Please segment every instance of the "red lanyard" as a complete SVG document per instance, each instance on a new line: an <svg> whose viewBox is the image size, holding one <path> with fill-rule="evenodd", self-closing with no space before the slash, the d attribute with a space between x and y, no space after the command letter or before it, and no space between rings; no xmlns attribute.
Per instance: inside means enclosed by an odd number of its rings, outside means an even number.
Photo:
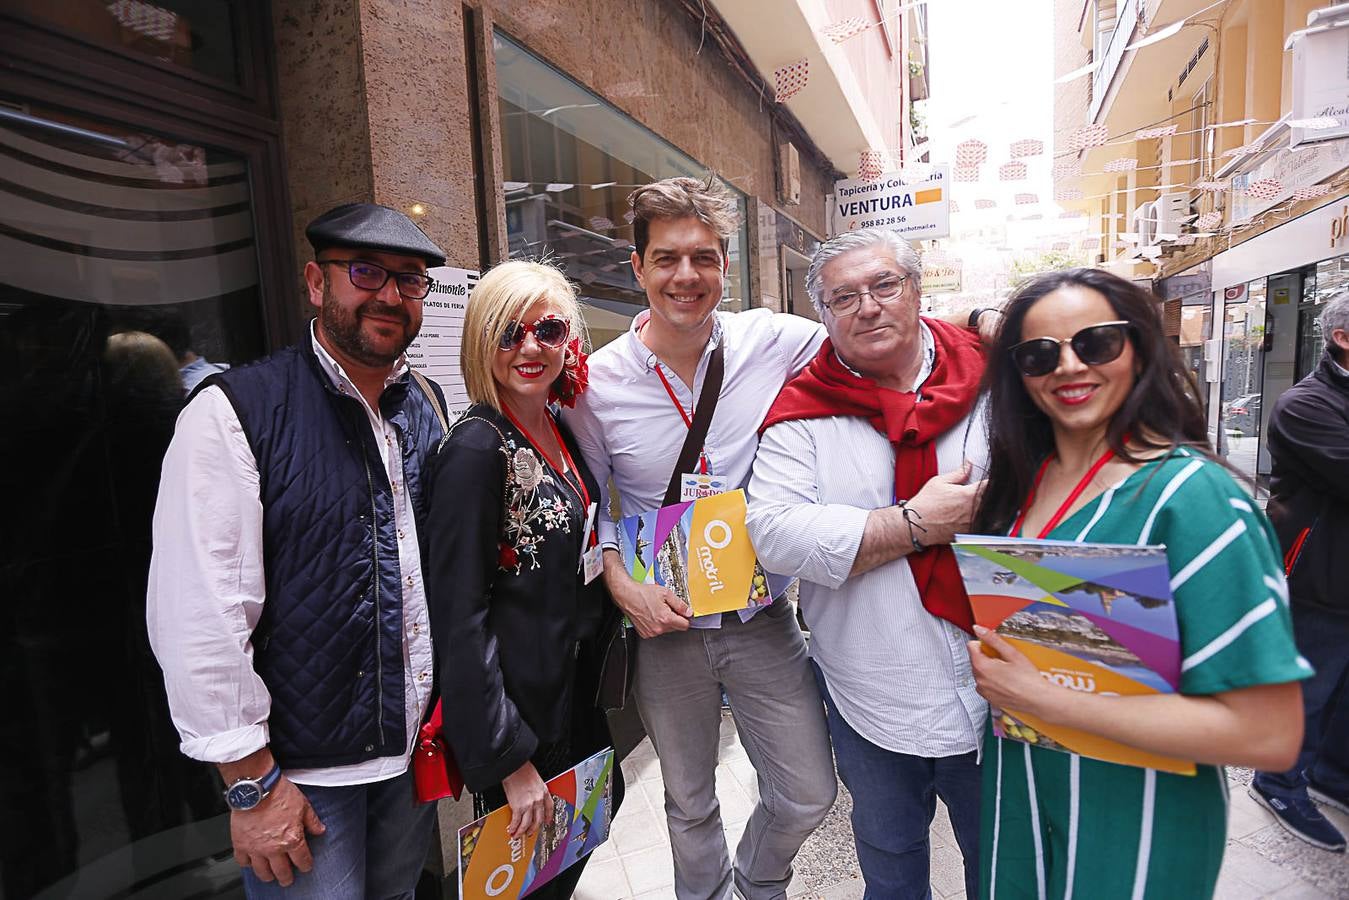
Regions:
<svg viewBox="0 0 1349 900"><path fill-rule="evenodd" d="M590 515L591 499L587 488L554 420L545 413L566 464L577 481L573 484L560 465L543 449L541 445L503 404L503 410L508 418L525 437L534 449L581 501L581 508L583 519ZM597 530L591 529L591 546L598 542Z"/></svg>
<svg viewBox="0 0 1349 900"><path fill-rule="evenodd" d="M685 411L673 390L659 363L655 363L655 369L669 397L681 416L687 428L691 429L692 423L690 414ZM708 462L704 451L700 450L699 458L700 474L708 474Z"/></svg>
<svg viewBox="0 0 1349 900"><path fill-rule="evenodd" d="M1097 460L1073 489L1058 509L1038 534L1038 539L1044 539L1057 527L1075 502L1099 472L1115 455L1113 449L1107 449L1105 453ZM1034 498L1049 463L1055 457L1052 452L1040 466L1028 496L1010 532L1011 537L1019 536L1026 514L1033 503Z"/></svg>

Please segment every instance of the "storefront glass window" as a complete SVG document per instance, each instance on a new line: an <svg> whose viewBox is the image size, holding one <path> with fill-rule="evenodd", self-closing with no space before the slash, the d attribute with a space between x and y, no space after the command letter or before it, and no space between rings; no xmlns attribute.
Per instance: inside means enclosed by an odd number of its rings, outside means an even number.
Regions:
<svg viewBox="0 0 1349 900"><path fill-rule="evenodd" d="M1224 342L1224 373L1221 394L1220 449L1234 468L1256 481L1262 410L1262 388L1266 338L1265 279L1261 278L1225 291L1223 336Z"/></svg>
<svg viewBox="0 0 1349 900"><path fill-rule="evenodd" d="M238 4L222 0L62 0L8 0L8 9L100 45L122 49L138 55L177 65L226 82L238 83L240 79L238 40Z"/></svg>
<svg viewBox="0 0 1349 900"><path fill-rule="evenodd" d="M632 317L647 305L629 264L633 235L626 198L637 187L654 180L676 176L707 177L706 168L501 34L494 41L503 145L505 202L510 256L516 258L552 257L580 287L593 343L601 345L626 330ZM744 248L749 245L744 225L729 245L730 270L725 285L724 309L742 309L748 288ZM745 195L731 187L740 204L743 219L746 210Z"/></svg>
<svg viewBox="0 0 1349 900"><path fill-rule="evenodd" d="M0 419L0 485L8 513L0 526L0 670L8 703L0 727L0 803L5 820L0 896L236 896L240 872L230 853L228 819L215 772L183 756L169 714L161 674L146 637L145 601L152 518L162 457L188 388L211 370L256 358L263 350L260 285L248 175L244 161L216 150L0 96L6 108L24 110L0 119Z"/></svg>
<svg viewBox="0 0 1349 900"><path fill-rule="evenodd" d="M1299 379L1314 371L1320 362L1326 339L1320 329L1319 318L1326 302L1335 295L1349 288L1349 256L1320 262L1316 267L1315 277L1306 279L1307 291L1305 289L1299 317L1299 342L1297 362L1297 374Z"/></svg>

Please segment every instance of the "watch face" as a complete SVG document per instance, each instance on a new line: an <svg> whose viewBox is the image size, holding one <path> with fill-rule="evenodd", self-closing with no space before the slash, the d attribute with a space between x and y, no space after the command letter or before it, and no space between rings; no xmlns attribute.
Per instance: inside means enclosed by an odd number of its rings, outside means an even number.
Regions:
<svg viewBox="0 0 1349 900"><path fill-rule="evenodd" d="M226 793L227 804L234 810L249 810L258 805L263 798L263 793L259 785L253 781L242 781L230 787Z"/></svg>

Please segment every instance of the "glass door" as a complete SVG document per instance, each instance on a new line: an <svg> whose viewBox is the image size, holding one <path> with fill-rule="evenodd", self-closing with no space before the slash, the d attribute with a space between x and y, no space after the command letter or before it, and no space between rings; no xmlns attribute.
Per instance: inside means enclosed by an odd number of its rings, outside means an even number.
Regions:
<svg viewBox="0 0 1349 900"><path fill-rule="evenodd" d="M1220 450L1232 466L1256 484L1261 424L1262 390L1267 333L1265 301L1266 280L1261 278L1243 285L1227 288L1224 293L1223 352L1223 370L1219 442ZM1257 496L1267 496L1267 490L1258 490Z"/></svg>
<svg viewBox="0 0 1349 900"><path fill-rule="evenodd" d="M0 724L1 896L217 896L238 893L239 870L229 850L228 821L215 772L180 754L159 669L146 638L144 605L153 511L162 457L188 390L210 372L260 356L264 350L262 300L248 166L242 156L0 94L0 422L0 480L8 512L0 526L0 669L8 703Z"/></svg>

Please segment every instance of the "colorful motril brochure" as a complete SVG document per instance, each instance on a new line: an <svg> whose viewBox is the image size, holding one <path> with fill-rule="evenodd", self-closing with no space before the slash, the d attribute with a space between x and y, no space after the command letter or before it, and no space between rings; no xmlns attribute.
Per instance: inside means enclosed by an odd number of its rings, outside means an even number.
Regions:
<svg viewBox="0 0 1349 900"><path fill-rule="evenodd" d="M619 529L621 549L627 569L636 582L666 586L692 607L695 616L745 609L769 604L791 580L768 576L759 565L745 526L746 506L744 491L737 489L622 518Z"/></svg>
<svg viewBox="0 0 1349 900"><path fill-rule="evenodd" d="M458 830L459 900L510 900L526 897L585 856L607 839L612 815L611 773L614 767L614 751L610 748L598 753L546 783L553 799L554 818L531 836L510 837L506 834L512 812L505 806Z"/></svg>
<svg viewBox="0 0 1349 900"><path fill-rule="evenodd" d="M1074 690L1125 696L1177 692L1180 683L1181 649L1165 549L1159 546L1134 546L960 535L954 546L976 623L995 631L1032 659L1046 679ZM1022 711L992 709L994 731L998 736L1106 761L1184 774L1195 774L1194 763L1144 751L1077 730L1049 724Z"/></svg>

